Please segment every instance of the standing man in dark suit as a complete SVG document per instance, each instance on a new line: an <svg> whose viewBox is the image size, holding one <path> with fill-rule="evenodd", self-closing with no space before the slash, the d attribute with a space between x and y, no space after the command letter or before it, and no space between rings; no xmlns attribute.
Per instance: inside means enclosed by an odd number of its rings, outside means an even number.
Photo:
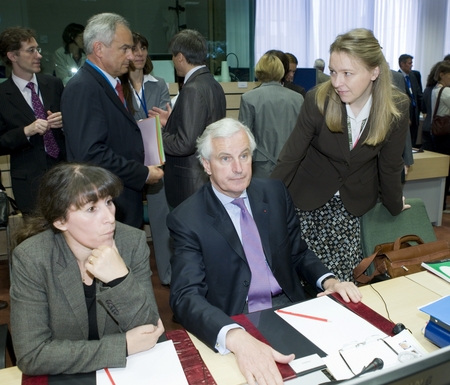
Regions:
<svg viewBox="0 0 450 385"><path fill-rule="evenodd" d="M207 177L199 165L196 155L195 141L203 132L208 125L226 116L226 102L223 88L214 78L205 64L207 56L207 40L196 30L183 30L173 37L170 43L170 51L173 55L172 59L178 76L184 78L184 82L172 112L167 112L158 108L153 108L153 113L159 113L164 126L163 141L166 155L165 174L165 182L167 199L170 206L175 207L189 197L207 181Z"/></svg>
<svg viewBox="0 0 450 385"><path fill-rule="evenodd" d="M211 348L223 354L234 352L240 369L249 383L283 383L274 362L289 363L294 355L285 356L253 338L229 317L233 315L260 310L306 299L299 275L322 295L337 292L347 301L359 302L362 296L353 283L341 282L327 269L301 238L300 227L290 196L283 183L269 179L252 179L252 153L256 146L253 136L248 128L234 119L226 118L209 126L197 141L199 158L211 181L173 211L166 220L174 242L174 254L171 260L172 272L170 303L176 317L186 329L194 334Z"/></svg>
<svg viewBox="0 0 450 385"><path fill-rule="evenodd" d="M403 184L405 182L405 178L408 172L410 167L414 162L412 150L412 146L410 130L407 134L405 146L404 151L402 156L404 160L405 166L401 178ZM401 72L396 72L398 71L391 70L392 79L392 83L399 89L406 94L406 86L405 79Z"/></svg>
<svg viewBox="0 0 450 385"><path fill-rule="evenodd" d="M84 32L84 46L88 60L67 85L61 103L64 120L68 158L70 160L93 163L107 169L120 177L124 185L123 193L115 200L117 220L135 227L141 227L143 219L142 191L145 184L154 184L162 178L164 172L156 166L144 165L144 147L141 134L135 119L128 110L124 101L122 88L118 77L128 71L129 62L134 59L132 51L133 41L128 22L121 16L111 13L104 13L93 16L89 21Z"/></svg>
<svg viewBox="0 0 450 385"><path fill-rule="evenodd" d="M3 31L0 36L0 57L6 65L12 68L12 76L0 85L0 155L10 154L12 188L16 202L22 213L26 215L34 209L39 183L44 173L57 163L65 159L66 155L60 108L61 96L64 88L60 79L40 73L41 50L36 41L34 31L20 27L12 27Z"/></svg>
<svg viewBox="0 0 450 385"><path fill-rule="evenodd" d="M422 88L419 84L416 76L412 75L413 57L408 54L402 54L399 58L399 65L400 69L399 72L402 73L405 79L407 95L409 96L410 100L410 129L412 145L414 148L418 144L416 143L417 139L420 115L420 112L423 111L423 99Z"/></svg>

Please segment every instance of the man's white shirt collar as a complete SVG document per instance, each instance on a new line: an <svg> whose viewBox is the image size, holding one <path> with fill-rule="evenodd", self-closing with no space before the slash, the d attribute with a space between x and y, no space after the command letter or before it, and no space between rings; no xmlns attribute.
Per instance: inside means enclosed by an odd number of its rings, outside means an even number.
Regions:
<svg viewBox="0 0 450 385"><path fill-rule="evenodd" d="M206 67L206 65L200 65L202 66L198 66L191 69L186 75L184 81L184 85L187 82L193 73L202 68Z"/></svg>
<svg viewBox="0 0 450 385"><path fill-rule="evenodd" d="M33 76L31 80L29 81L19 77L12 72L12 79L13 81L22 93L28 89L26 86L30 82L34 83L35 87L35 91L37 92L38 88L38 84L36 74L33 74Z"/></svg>

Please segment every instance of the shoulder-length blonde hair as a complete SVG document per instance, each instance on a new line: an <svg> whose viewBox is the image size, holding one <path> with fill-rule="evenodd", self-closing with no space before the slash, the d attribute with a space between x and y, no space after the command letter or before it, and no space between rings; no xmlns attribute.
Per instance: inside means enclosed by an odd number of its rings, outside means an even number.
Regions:
<svg viewBox="0 0 450 385"><path fill-rule="evenodd" d="M368 145L376 145L382 142L386 137L390 129L392 123L401 117L401 112L397 107L398 101L406 99L406 95L394 87L392 83L390 70L378 41L370 30L359 28L361 29L354 29L337 37L330 47L330 54L334 52L343 52L366 67L370 71L379 66L379 76L373 81L372 94L372 105L369 118L370 122L368 135L364 143ZM318 85L316 95L316 102L320 111L325 117L326 124L330 131L335 132L342 132L342 103L340 98L333 88L331 81Z"/></svg>

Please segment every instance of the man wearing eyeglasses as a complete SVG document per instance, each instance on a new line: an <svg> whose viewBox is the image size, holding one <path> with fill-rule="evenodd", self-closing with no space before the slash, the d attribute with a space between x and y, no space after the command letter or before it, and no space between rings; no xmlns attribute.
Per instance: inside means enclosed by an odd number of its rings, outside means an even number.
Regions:
<svg viewBox="0 0 450 385"><path fill-rule="evenodd" d="M62 126L62 115L60 111L60 100L64 88L61 80L50 75L40 74L42 55L35 38L35 32L29 29L20 27L12 27L4 30L0 35L0 57L7 66L11 68L11 76L0 85L0 155L10 155L10 164L12 187L17 205L25 216L33 210L41 176L49 169L57 163L66 159L65 141Z"/></svg>

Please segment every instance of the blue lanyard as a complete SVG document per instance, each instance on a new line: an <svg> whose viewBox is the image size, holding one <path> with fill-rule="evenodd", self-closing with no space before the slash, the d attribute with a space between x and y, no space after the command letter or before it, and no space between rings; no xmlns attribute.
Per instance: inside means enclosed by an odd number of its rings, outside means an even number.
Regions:
<svg viewBox="0 0 450 385"><path fill-rule="evenodd" d="M136 90L134 90L137 97L138 98L145 113L146 117L148 117L148 111L146 103L145 93L144 88L144 84L143 82L141 90L142 94L142 99L139 95Z"/></svg>
<svg viewBox="0 0 450 385"><path fill-rule="evenodd" d="M101 74L101 75L107 82L112 88L117 95L118 95L116 90L115 88L110 81L100 69L100 68L93 63L88 59L86 61L87 65L88 64L92 67L99 73ZM125 108L127 108L126 101L125 99L124 102Z"/></svg>

